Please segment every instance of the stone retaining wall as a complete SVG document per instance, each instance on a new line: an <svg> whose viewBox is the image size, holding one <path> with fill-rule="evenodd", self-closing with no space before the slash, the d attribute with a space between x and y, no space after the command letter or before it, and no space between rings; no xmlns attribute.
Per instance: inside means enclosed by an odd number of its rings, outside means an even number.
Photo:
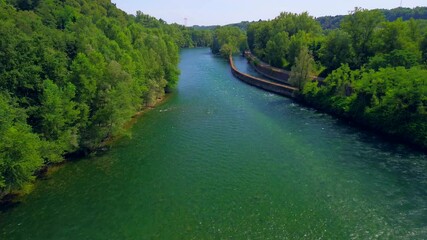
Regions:
<svg viewBox="0 0 427 240"><path fill-rule="evenodd" d="M237 70L235 66L233 60L231 55L229 59L230 64L232 73L235 77L244 82L248 84L259 88L264 90L278 94L284 96L294 98L295 94L294 93L299 90L298 89L287 85L274 82L252 76L241 72Z"/></svg>
<svg viewBox="0 0 427 240"><path fill-rule="evenodd" d="M289 80L291 73L290 71L287 71L283 69L272 67L272 66L268 64L263 62L256 57L249 51L245 51L244 55L248 60L255 70L262 75L266 77L284 84L290 85ZM325 79L316 76L312 76L312 80L321 82Z"/></svg>

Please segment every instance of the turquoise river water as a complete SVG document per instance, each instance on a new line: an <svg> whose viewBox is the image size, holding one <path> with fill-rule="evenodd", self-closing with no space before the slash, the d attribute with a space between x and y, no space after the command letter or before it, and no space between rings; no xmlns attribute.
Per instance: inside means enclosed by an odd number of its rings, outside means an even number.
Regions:
<svg viewBox="0 0 427 240"><path fill-rule="evenodd" d="M69 163L56 171L46 179L38 182L34 191L23 199L17 206L0 213L0 239L255 239L427 239L427 158L425 154L395 143L388 142L383 138L350 126L339 120L298 104L289 99L251 87L233 78L226 61L210 54L209 49L182 50L180 67L182 72L178 89L165 103L144 114L132 128L132 137L122 139L109 151L103 155ZM252 72L242 57L235 57L237 67L246 72Z"/></svg>

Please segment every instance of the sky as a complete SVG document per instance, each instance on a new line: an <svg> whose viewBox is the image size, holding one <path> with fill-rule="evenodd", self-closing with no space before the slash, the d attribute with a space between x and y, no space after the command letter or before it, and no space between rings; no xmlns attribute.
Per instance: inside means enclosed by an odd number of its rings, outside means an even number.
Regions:
<svg viewBox="0 0 427 240"><path fill-rule="evenodd" d="M130 14L134 14L139 10L144 13L164 20L169 23L176 23L184 25L187 21L187 26L200 25L222 25L244 21L256 21L260 19L265 20L272 19L279 15L283 11L296 13L300 13L306 11L311 15L317 17L331 15L339 15L346 14L356 7L360 7L368 9L382 8L389 9L399 7L402 2L402 7L406 7L427 6L427 0L321 0L237 0L159 0L111 0L116 6Z"/></svg>

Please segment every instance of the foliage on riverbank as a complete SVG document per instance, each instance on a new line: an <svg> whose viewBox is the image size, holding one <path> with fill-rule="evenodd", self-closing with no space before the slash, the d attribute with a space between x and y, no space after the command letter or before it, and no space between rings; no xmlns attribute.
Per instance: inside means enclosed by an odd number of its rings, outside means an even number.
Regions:
<svg viewBox="0 0 427 240"><path fill-rule="evenodd" d="M416 67L405 69L404 67L390 68L383 68L378 71L370 70L350 70L349 65L344 65L326 78L323 86L319 87L316 81L306 84L303 93L304 99L309 103L319 108L338 115L347 117L372 128L379 130L408 142L427 148L427 70Z"/></svg>
<svg viewBox="0 0 427 240"><path fill-rule="evenodd" d="M79 151L88 152L99 147L102 142L112 136L123 134L123 124L142 107L151 105L166 92L176 87L178 79L179 47L205 46L210 43L211 33L186 28L175 24L171 25L139 12L135 15L129 15L118 9L108 0L41 0L37 1L15 0L3 1L0 6L0 195L21 187L34 178L34 173L46 165L63 161L65 155Z"/></svg>
<svg viewBox="0 0 427 240"><path fill-rule="evenodd" d="M401 138L404 140L427 148L427 69L427 25L425 21L411 19L405 22L401 19L391 22L386 21L381 11L376 10L370 11L356 8L354 12L342 19L341 28L332 31L322 32L319 24L306 13L298 14L283 13L274 20L254 23L250 25L247 33L250 50L263 60L276 67L303 70L294 66L303 66L297 56L303 51L308 48L315 62L304 66L306 70L313 69L310 73L327 77L323 82L308 82L299 87L302 91L301 97L310 104L340 116L344 116L381 131Z"/></svg>

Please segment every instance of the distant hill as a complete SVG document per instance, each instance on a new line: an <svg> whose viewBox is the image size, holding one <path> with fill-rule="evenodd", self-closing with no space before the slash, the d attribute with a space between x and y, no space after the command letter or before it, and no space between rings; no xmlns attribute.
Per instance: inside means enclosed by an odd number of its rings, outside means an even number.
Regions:
<svg viewBox="0 0 427 240"><path fill-rule="evenodd" d="M427 7L417 7L412 9L410 8L404 8L401 7L389 10L385 9L379 9L385 16L388 21L394 21L401 17L404 20L409 20L410 18L417 19L427 19ZM335 29L339 27L341 22L345 15L339 15L335 16L327 16L316 18L316 19L321 25L323 29Z"/></svg>
<svg viewBox="0 0 427 240"><path fill-rule="evenodd" d="M394 21L401 17L404 20L409 20L410 18L419 19L427 19L427 7L405 8L400 7L393 9L389 10L385 9L379 9L385 16L388 21ZM346 15L338 15L334 16L326 16L315 18L321 25L323 29L335 29L339 27L342 20ZM238 23L229 24L225 26L235 26L241 29L246 31L248 27L251 22L247 21L243 21ZM219 25L203 26L196 25L192 27L195 29L208 30L212 30L220 26Z"/></svg>
<svg viewBox="0 0 427 240"><path fill-rule="evenodd" d="M251 22L247 21L243 21L239 23L235 23L226 25L224 26L234 26L246 31L248 27ZM220 27L220 25L203 26L195 25L193 27L194 29L203 30L212 30L218 27Z"/></svg>
<svg viewBox="0 0 427 240"><path fill-rule="evenodd" d="M220 25L213 25L205 26L195 25L191 27L197 30L212 30L218 27L220 27Z"/></svg>

